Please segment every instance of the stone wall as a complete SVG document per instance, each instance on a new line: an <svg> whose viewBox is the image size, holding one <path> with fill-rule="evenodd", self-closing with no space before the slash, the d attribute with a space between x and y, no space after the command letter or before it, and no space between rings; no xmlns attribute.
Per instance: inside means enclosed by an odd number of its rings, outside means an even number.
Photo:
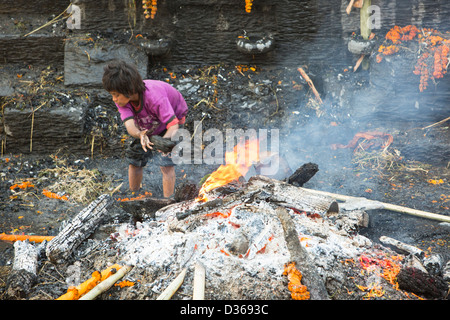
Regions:
<svg viewBox="0 0 450 320"><path fill-rule="evenodd" d="M185 67L224 64L252 64L279 68L306 65L317 71L313 80L324 97L337 89L325 84L321 68L333 68L343 70L354 64L358 57L347 50L347 43L353 32L359 31L359 9L354 8L349 15L345 11L349 0L254 0L251 13L245 13L245 0L159 0L155 19L145 19L141 0L74 0L72 10L78 14L75 21L58 18L72 1L38 0L34 1L16 0L2 0L0 7L0 102L2 106L7 98L18 94L24 96L16 82L21 81L22 88L36 79L17 78L33 69L38 77L40 68L52 67L63 82L61 91L80 90L87 93L74 92L75 96L89 96L92 100L73 106L80 115L67 114L67 103L53 103L49 118L36 111L33 150L43 152L57 149L68 141L73 145L78 141L79 149L89 153L94 136L99 135L86 126L87 111L97 107L97 99L108 100L92 90L101 89L101 76L103 67L108 61L118 58L137 63L144 78L154 66L161 64L168 67ZM444 114L450 86L449 77L445 77L435 90L429 90L426 95L417 93L416 79L411 74L411 63L396 59L386 68L373 63L370 68L370 86L358 89L342 81L342 98L337 104L351 106L356 110L354 118L360 120L376 114L380 120L386 117L408 120L424 118L433 113ZM450 12L450 2L442 0L372 0L372 4L379 8L380 29L373 30L381 42L387 31L395 25L405 26L410 24L446 31L450 29L446 18ZM37 100L17 110L10 104L2 110L0 136L7 144L9 152L30 152L30 133L20 133L21 126L30 127L32 110L41 104ZM262 54L247 54L237 48L236 40L245 34L251 37L273 38L274 48ZM115 107L109 103L100 103L113 112ZM385 75L394 70L401 71L390 78ZM58 135L68 127L69 137ZM51 128L45 125L51 119L56 120ZM404 80L411 79L413 86ZM4 133L11 134L4 140ZM50 21L49 25L39 28Z"/></svg>
<svg viewBox="0 0 450 320"><path fill-rule="evenodd" d="M305 61L334 60L346 56L346 40L351 33L359 30L359 9L354 8L349 16L345 11L348 0L277 0L254 0L251 13L245 13L245 0L158 0L158 9L154 19L145 19L141 2L136 0L79 0L73 1L80 15L79 21L68 29L65 21L58 22L36 32L34 38L25 39L23 35L55 17L66 9L71 1L57 1L43 0L30 2L22 0L17 1L3 0L0 9L0 18L5 24L0 32L0 63L15 63L19 61L28 61L35 64L40 60L63 64L64 51L63 47L64 39L83 36L90 32L99 32L106 37L113 37L125 43L139 35L143 35L149 39L171 38L171 53L163 57L153 57L150 53L150 63L162 60L167 64L262 63L273 65L296 65ZM419 26L438 28L444 31L449 29L446 18L450 12L450 3L442 0L425 1L421 0L402 1L398 0L372 0L372 4L378 6L380 10L381 29L387 30L396 24L401 26L412 24ZM262 56L246 55L236 50L236 39L245 32L258 35L273 34L275 41L275 50ZM42 43L41 48L33 43L33 39ZM24 50L23 46L29 46L28 50ZM45 43L38 37L44 37ZM44 52L51 53L46 57Z"/></svg>

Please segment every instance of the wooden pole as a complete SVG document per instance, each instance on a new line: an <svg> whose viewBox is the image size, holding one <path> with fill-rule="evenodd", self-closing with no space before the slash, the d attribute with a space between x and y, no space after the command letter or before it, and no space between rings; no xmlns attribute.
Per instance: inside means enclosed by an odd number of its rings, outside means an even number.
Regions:
<svg viewBox="0 0 450 320"><path fill-rule="evenodd" d="M370 36L371 32L371 29L369 25L369 11L368 9L370 5L371 7L371 0L364 0L360 13L360 20L361 36L362 36L364 40L368 40Z"/></svg>
<svg viewBox="0 0 450 320"><path fill-rule="evenodd" d="M125 276L128 272L132 270L133 266L127 265L123 267L122 267L114 274L110 276L95 287L79 299L80 300L92 300L96 298L97 296L106 291L110 288L120 279Z"/></svg>
<svg viewBox="0 0 450 320"><path fill-rule="evenodd" d="M160 295L156 300L170 300L170 299L175 293L181 285L183 283L187 270L185 267L181 272L169 285Z"/></svg>
<svg viewBox="0 0 450 320"><path fill-rule="evenodd" d="M401 206L382 202L373 200L367 199L363 197L355 197L338 194L322 191L310 189L303 188L301 189L307 190L313 193L331 197L337 200L352 203L350 202L354 202L361 207L365 207L369 209L383 209L396 212L403 213L419 217L424 218L450 223L450 216L441 215L419 210Z"/></svg>
<svg viewBox="0 0 450 320"><path fill-rule="evenodd" d="M193 300L204 300L205 288L205 267L201 263L197 261L195 265L194 277L193 292Z"/></svg>
<svg viewBox="0 0 450 320"><path fill-rule="evenodd" d="M57 300L79 300L81 296L83 296L89 292L94 288L102 281L106 280L109 277L114 274L112 269L118 270L122 268L119 264L114 264L101 272L97 271L93 272L91 278L87 280L75 287L73 286L69 287L66 293L56 299Z"/></svg>

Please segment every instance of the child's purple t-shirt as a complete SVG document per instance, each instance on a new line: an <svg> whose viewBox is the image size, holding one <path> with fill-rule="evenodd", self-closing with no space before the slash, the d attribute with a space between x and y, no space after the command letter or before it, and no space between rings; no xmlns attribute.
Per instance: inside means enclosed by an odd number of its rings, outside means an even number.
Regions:
<svg viewBox="0 0 450 320"><path fill-rule="evenodd" d="M186 116L188 109L185 101L181 94L173 87L169 84L165 82L157 80L144 80L146 89L143 93L139 110L135 111L133 107L130 103L123 107L116 105L118 109L123 122L133 118L137 127L141 130L148 130L148 134L153 135L157 135L164 131L169 123L173 123L175 119L181 120Z"/></svg>

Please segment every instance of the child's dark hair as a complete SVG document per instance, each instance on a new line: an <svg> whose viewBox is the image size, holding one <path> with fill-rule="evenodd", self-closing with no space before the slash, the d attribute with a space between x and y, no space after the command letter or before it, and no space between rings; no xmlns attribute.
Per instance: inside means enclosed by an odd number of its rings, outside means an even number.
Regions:
<svg viewBox="0 0 450 320"><path fill-rule="evenodd" d="M141 94L145 91L145 85L140 74L135 66L131 64L127 63L123 61L113 61L104 67L104 72L102 80L103 85L104 89L110 92L115 91L124 95L128 97L136 93Z"/></svg>

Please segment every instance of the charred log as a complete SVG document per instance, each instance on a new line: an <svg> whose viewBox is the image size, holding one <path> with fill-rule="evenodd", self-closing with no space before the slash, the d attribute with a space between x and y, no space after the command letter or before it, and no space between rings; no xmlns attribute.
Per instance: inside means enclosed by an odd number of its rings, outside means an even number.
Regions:
<svg viewBox="0 0 450 320"><path fill-rule="evenodd" d="M304 164L299 168L289 177L287 181L288 183L296 186L301 187L313 177L319 170L318 165L313 163L308 163Z"/></svg>
<svg viewBox="0 0 450 320"><path fill-rule="evenodd" d="M433 276L418 269L414 268L404 268L397 274L397 279L400 289L415 293L415 294L422 295L428 298L436 299L440 299L444 298L447 293L449 289L448 285L443 279L439 277Z"/></svg>
<svg viewBox="0 0 450 320"><path fill-rule="evenodd" d="M423 259L425 256L425 252L418 248L401 242L395 239L389 238L391 237L382 236L381 238L380 236L380 241L394 250L402 254L409 254L417 256L419 259Z"/></svg>
<svg viewBox="0 0 450 320"><path fill-rule="evenodd" d="M191 215L194 214L200 213L220 206L224 204L224 201L221 199L216 199L202 203L193 209L187 210L183 212L180 212L176 214L178 220L182 220Z"/></svg>
<svg viewBox="0 0 450 320"><path fill-rule="evenodd" d="M46 250L46 254L50 261L57 263L66 260L77 247L86 239L91 235L103 220L107 212L107 209L111 203L111 198L106 195L102 195L74 217L72 221L65 226L59 234L48 243Z"/></svg>
<svg viewBox="0 0 450 320"><path fill-rule="evenodd" d="M160 136L156 135L153 135L149 137L151 143L153 143L153 147L157 150L162 151L160 152L166 153L171 152L174 147L175 147L176 143L167 138L164 138Z"/></svg>
<svg viewBox="0 0 450 320"><path fill-rule="evenodd" d="M145 220L155 218L155 212L164 207L177 202L173 199L169 198L164 198L146 197L148 198L134 200L126 201L121 202L120 205L125 212L129 213L132 217L134 222L140 221L141 222Z"/></svg>
<svg viewBox="0 0 450 320"><path fill-rule="evenodd" d="M194 199L198 197L199 191L199 187L194 183L185 183L178 185L175 190L174 199L176 202L180 202Z"/></svg>
<svg viewBox="0 0 450 320"><path fill-rule="evenodd" d="M25 298L28 294L35 283L37 279L37 273L38 258L40 249L27 241L18 241L14 243L14 262L12 271L8 277L6 288L6 294L7 298L12 300Z"/></svg>
<svg viewBox="0 0 450 320"><path fill-rule="evenodd" d="M299 269L303 275L303 280L309 291L312 300L327 300L329 299L324 282L317 272L317 267L313 262L306 250L301 246L294 223L285 208L279 207L276 211L277 215L281 222L284 232L285 240L293 262L295 262L297 269Z"/></svg>

